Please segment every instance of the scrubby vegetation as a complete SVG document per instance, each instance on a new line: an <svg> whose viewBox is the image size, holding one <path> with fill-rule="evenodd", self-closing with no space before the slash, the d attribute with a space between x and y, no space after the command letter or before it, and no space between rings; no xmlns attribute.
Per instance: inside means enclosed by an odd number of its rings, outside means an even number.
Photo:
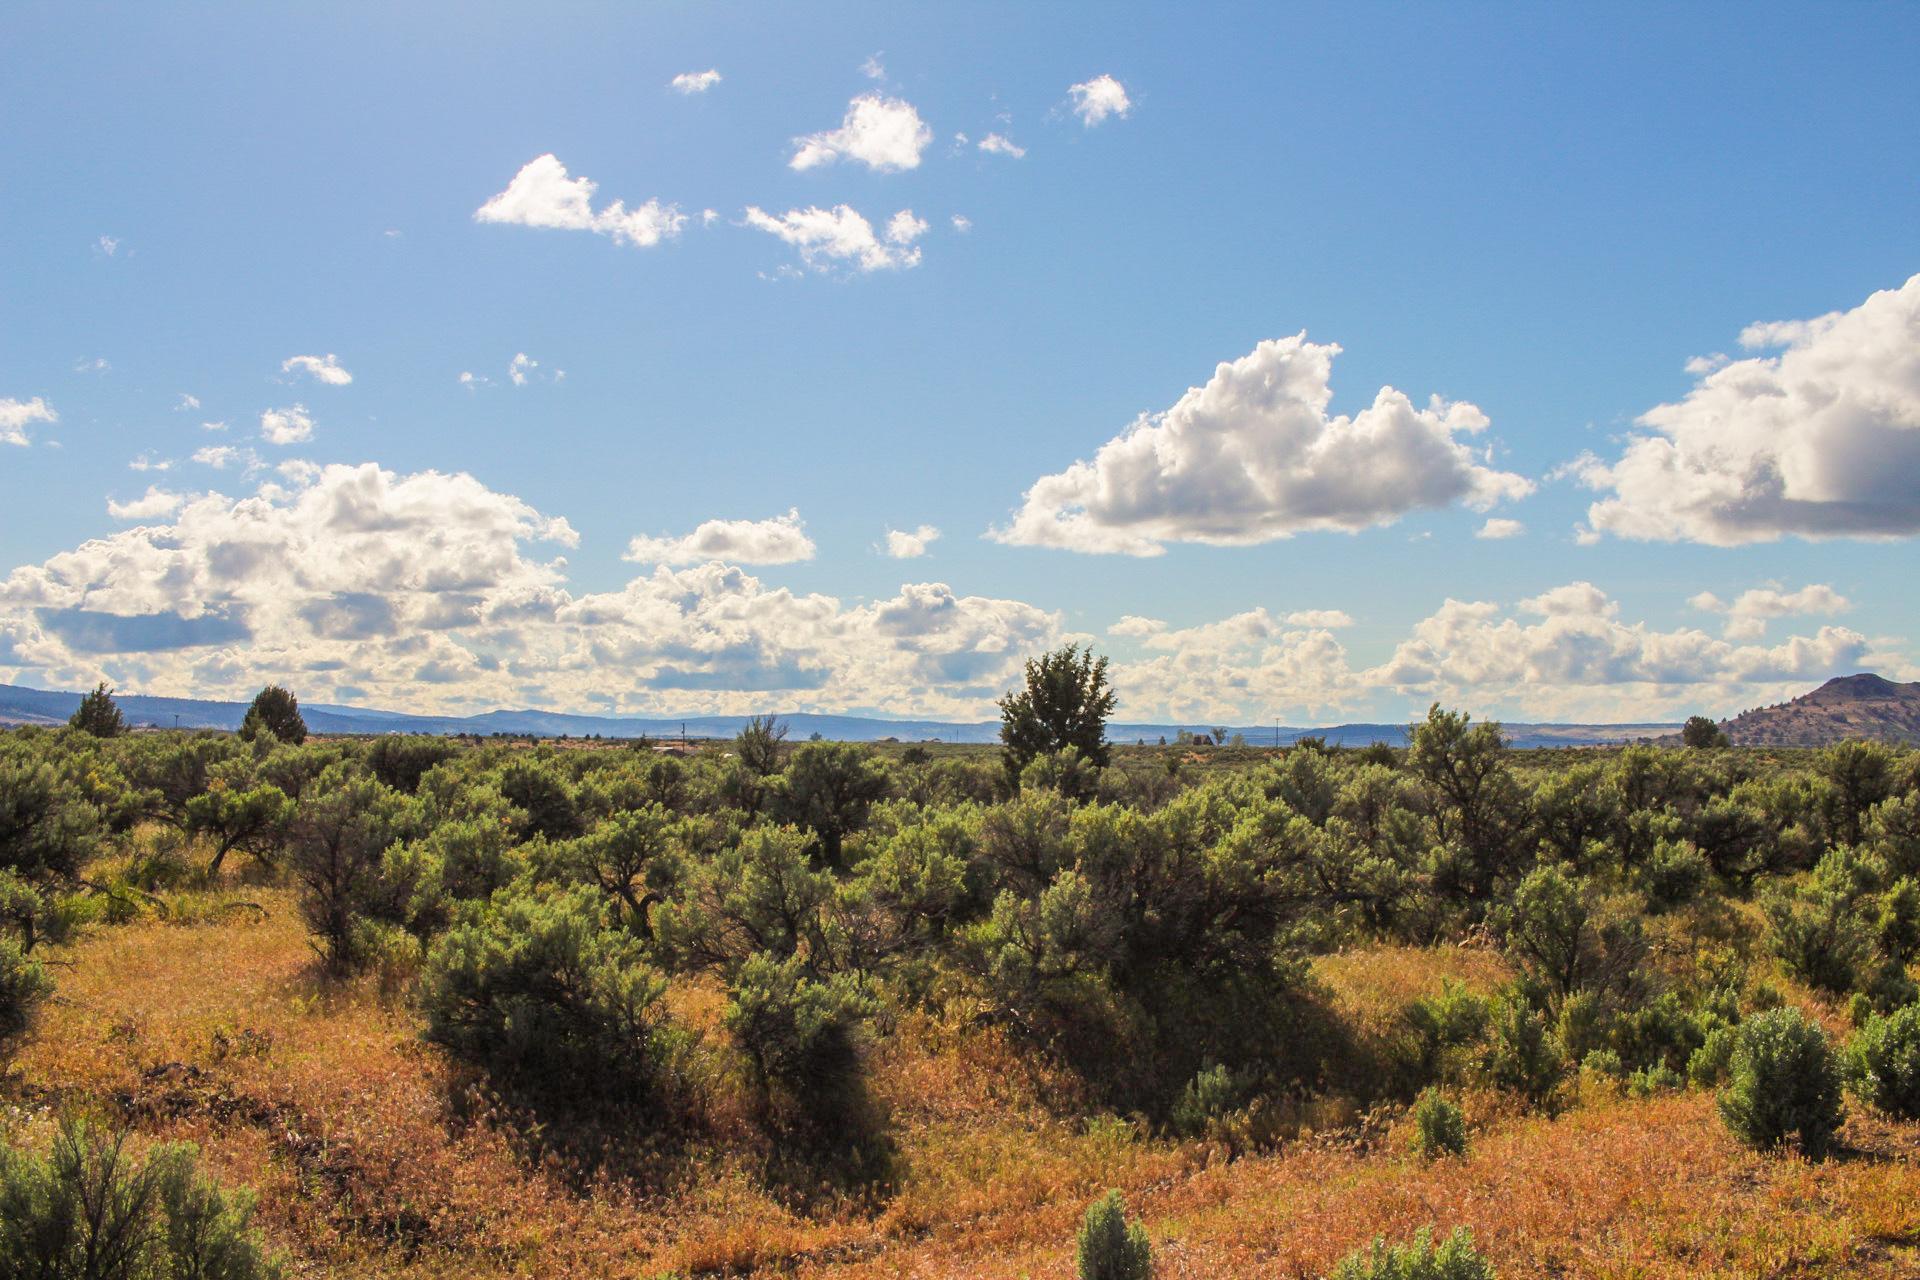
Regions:
<svg viewBox="0 0 1920 1280"><path fill-rule="evenodd" d="M1920 1102L1920 756L1856 742L1814 753L1713 748L1514 753L1493 726L1435 707L1404 749L1121 747L1099 733L1113 696L1098 658L1072 650L1039 659L1007 700L1003 751L789 742L775 720L703 748L307 738L291 693L263 691L244 734L25 729L0 736L0 1055L12 1063L0 1133L22 1160L70 1159L104 1130L58 1129L57 1116L91 1108L149 1140L194 1139L224 1186L259 1188L262 1228L294 1258L352 1274L705 1273L772 1264L803 1272L1009 1274L1145 1275L1155 1251L1195 1274L1421 1275L1721 1274L1801 1262L1900 1273L1888 1240L1920 1239L1913 1162L1800 1164L1777 1152L1910 1151ZM1570 1204L1636 1169L1638 1134L1653 1182L1617 1192L1602 1254L1651 1249L1635 1268L1581 1252L1584 1227L1495 1191L1556 1151L1582 1170ZM1728 1218L1740 1186L1816 1180L1821 1208L1764 1228ZM1113 1185L1143 1216L1103 1198L1076 1229L1068 1209ZM1421 1227L1475 1229L1436 1246Z"/></svg>

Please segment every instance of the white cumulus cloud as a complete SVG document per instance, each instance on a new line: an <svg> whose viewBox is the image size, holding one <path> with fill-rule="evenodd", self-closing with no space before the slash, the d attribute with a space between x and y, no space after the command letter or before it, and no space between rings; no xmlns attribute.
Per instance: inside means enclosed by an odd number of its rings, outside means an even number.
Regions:
<svg viewBox="0 0 1920 1280"><path fill-rule="evenodd" d="M1532 492L1530 480L1489 467L1460 437L1483 431L1489 421L1474 405L1433 399L1422 409L1394 388L1382 388L1370 406L1354 415L1329 416L1331 364L1340 347L1308 342L1304 334L1261 342L1250 354L1219 366L1206 386L1192 388L1166 412L1143 416L1086 460L1035 482L1009 525L989 532L998 541L1092 552L1158 555L1169 541L1248 546L1312 529L1354 531L1394 521L1409 512L1461 503L1479 509Z"/></svg>
<svg viewBox="0 0 1920 1280"><path fill-rule="evenodd" d="M695 564L717 559L746 564L780 564L811 560L815 553L815 545L805 532L797 508L782 516L761 520L707 520L690 533L677 537L636 536L631 540L624 558L639 563L674 565Z"/></svg>
<svg viewBox="0 0 1920 1280"><path fill-rule="evenodd" d="M244 446L219 445L202 447L192 455L193 462L219 470L236 467L249 471L261 465L260 456L252 449Z"/></svg>
<svg viewBox="0 0 1920 1280"><path fill-rule="evenodd" d="M704 93L721 81L722 76L715 68L698 72L686 72L674 76L670 82L670 88L684 95L691 95Z"/></svg>
<svg viewBox="0 0 1920 1280"><path fill-rule="evenodd" d="M1086 81L1070 86L1069 93L1072 99L1072 109L1086 127L1093 127L1114 116L1125 118L1133 106L1123 85L1110 74L1103 74Z"/></svg>
<svg viewBox="0 0 1920 1280"><path fill-rule="evenodd" d="M35 423L55 423L59 415L39 396L26 401L10 398L0 398L0 443L21 446L30 444L26 428Z"/></svg>
<svg viewBox="0 0 1920 1280"><path fill-rule="evenodd" d="M1014 143L1003 135L996 133L989 133L977 143L978 150L991 154L1005 155L1014 158L1022 158L1027 154L1026 149Z"/></svg>
<svg viewBox="0 0 1920 1280"><path fill-rule="evenodd" d="M885 239L876 234L871 222L847 205L839 205L830 210L812 207L775 216L753 206L745 211L746 225L772 234L796 249L807 266L827 271L838 264L866 272L914 267L921 261L921 250L912 243L927 227L908 210L899 211L888 221Z"/></svg>
<svg viewBox="0 0 1920 1280"><path fill-rule="evenodd" d="M297 355L282 362L283 373L303 373L324 385L341 386L350 384L353 380L352 374L341 366L335 354L329 353L323 357L310 355Z"/></svg>
<svg viewBox="0 0 1920 1280"><path fill-rule="evenodd" d="M941 536L941 530L931 525L921 525L911 531L889 529L885 536L884 547L886 555L898 559L908 559L921 557L927 553L931 544Z"/></svg>
<svg viewBox="0 0 1920 1280"><path fill-rule="evenodd" d="M922 153L932 140L932 132L910 103L877 93L867 93L851 100L840 128L796 138L790 167L803 171L844 158L856 160L879 172L895 172L919 167Z"/></svg>
<svg viewBox="0 0 1920 1280"><path fill-rule="evenodd" d="M171 516L183 506L186 500L182 495L165 491L155 486L149 486L144 495L122 504L109 499L107 509L110 516L119 520L148 520Z"/></svg>
<svg viewBox="0 0 1920 1280"><path fill-rule="evenodd" d="M1920 534L1920 274L1897 289L1876 292L1856 308L1808 320L1752 324L1739 336L1747 348L1780 348L1780 354L1694 364L1697 382L1683 399L1647 411L1616 461L1582 458L1575 471L1587 485L1608 495L1590 505L1588 520L1593 532L1637 539L1690 541L1723 546L1775 540L1783 536L1893 538Z"/></svg>
<svg viewBox="0 0 1920 1280"><path fill-rule="evenodd" d="M287 407L264 410L260 417L260 437L271 444L284 445L303 442L312 439L315 423L302 404L296 404Z"/></svg>
<svg viewBox="0 0 1920 1280"><path fill-rule="evenodd" d="M1731 640L1756 640L1763 637L1768 621L1791 616L1832 616L1849 611L1852 602L1827 584L1810 584L1792 592L1775 586L1748 589L1727 603L1711 592L1700 592L1687 602L1696 609L1725 615L1724 635Z"/></svg>
<svg viewBox="0 0 1920 1280"><path fill-rule="evenodd" d="M687 219L677 208L654 199L629 210L619 199L595 211L591 202L598 185L585 177L570 177L565 166L550 152L526 163L504 190L490 199L472 215L477 222L555 229L589 231L610 237L615 243L649 248L678 235Z"/></svg>
<svg viewBox="0 0 1920 1280"><path fill-rule="evenodd" d="M1513 519L1496 517L1487 519L1476 533L1476 538L1487 540L1502 540L1521 536L1525 531L1525 525L1520 521Z"/></svg>

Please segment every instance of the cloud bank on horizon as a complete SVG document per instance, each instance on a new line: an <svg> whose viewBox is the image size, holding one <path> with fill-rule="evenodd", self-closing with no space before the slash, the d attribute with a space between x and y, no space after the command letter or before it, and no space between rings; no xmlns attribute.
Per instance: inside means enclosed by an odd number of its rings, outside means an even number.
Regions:
<svg viewBox="0 0 1920 1280"><path fill-rule="evenodd" d="M1337 635L1357 622L1338 608L1254 609L1191 627L1129 614L1093 634L1073 630L1057 610L1017 599L961 594L944 582L904 582L890 598L857 604L765 583L741 565L803 563L817 553L796 511L764 520L713 520L682 536L634 537L625 558L654 568L611 591L576 591L563 553L581 545L573 525L463 474L282 462L245 495L172 493L155 488L111 513L140 524L15 570L0 582L0 673L69 688L104 679L146 692L237 697L272 680L294 680L312 697L429 712L517 704L641 714L810 710L972 718L986 713L1031 653L1073 638L1138 648L1113 671L1128 719L1238 720L1275 707L1304 718L1349 712L1381 688L1415 701L1509 705L1536 718L1637 719L1673 716L1709 697L1758 702L1864 665L1911 674L1911 662L1857 631L1831 623L1766 642L1770 621L1843 612L1847 601L1826 584L1750 589L1728 604L1705 592L1692 607L1727 616L1726 636L1623 620L1618 602L1585 580L1512 602L1442 599L1375 664L1357 662ZM904 559L923 554L938 530L890 534L888 553Z"/></svg>

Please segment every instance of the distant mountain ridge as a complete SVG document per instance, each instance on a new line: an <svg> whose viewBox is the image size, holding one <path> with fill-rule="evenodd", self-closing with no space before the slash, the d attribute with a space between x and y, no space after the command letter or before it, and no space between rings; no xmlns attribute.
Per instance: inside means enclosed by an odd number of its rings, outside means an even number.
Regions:
<svg viewBox="0 0 1920 1280"><path fill-rule="evenodd" d="M1852 737L1920 745L1920 682L1902 684L1868 673L1833 678L1811 692L1783 704L1749 710L1721 724L1734 745L1821 746Z"/></svg>
<svg viewBox="0 0 1920 1280"><path fill-rule="evenodd" d="M465 717L423 715L328 704L302 704L302 714L312 732L324 734L377 735L397 733L637 738L687 736L697 738L731 738L746 723L746 716L611 717L530 710L497 710ZM793 740L803 740L816 733L829 740L869 742L883 740L989 743L998 741L999 721L957 722L781 712ZM247 703L115 693L115 697L130 725L237 730ZM1677 725L1652 723L1601 725L1508 723L1503 726L1512 745L1524 747L1597 745L1653 738L1674 732ZM1304 736L1320 736L1338 745L1406 744L1406 723L1349 723L1322 727L1230 726L1250 744L1289 744ZM78 706L82 694L0 684L0 725L64 723ZM1211 731L1210 723L1110 723L1109 738L1116 743L1171 741L1182 731Z"/></svg>

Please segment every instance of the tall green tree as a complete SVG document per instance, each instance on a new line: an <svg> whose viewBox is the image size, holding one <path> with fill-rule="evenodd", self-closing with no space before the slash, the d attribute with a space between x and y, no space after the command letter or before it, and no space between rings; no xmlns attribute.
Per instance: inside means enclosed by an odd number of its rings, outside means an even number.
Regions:
<svg viewBox="0 0 1920 1280"><path fill-rule="evenodd" d="M1682 729L1682 739L1685 746L1698 749L1724 747L1730 743L1725 732L1711 718L1701 715L1695 715L1688 718Z"/></svg>
<svg viewBox="0 0 1920 1280"><path fill-rule="evenodd" d="M116 737L125 732L127 726L122 714L105 682L100 682L94 691L84 696L79 706L69 721L69 726L100 738Z"/></svg>
<svg viewBox="0 0 1920 1280"><path fill-rule="evenodd" d="M242 739L252 742L262 730L271 732L280 742L295 746L303 744L307 735L307 727L300 713L297 700L291 692L277 685L269 685L257 695L243 719L239 734Z"/></svg>
<svg viewBox="0 0 1920 1280"><path fill-rule="evenodd" d="M780 772L782 764L783 746L789 728L774 715L751 717L735 737L735 751L738 759L753 775L764 778Z"/></svg>
<svg viewBox="0 0 1920 1280"><path fill-rule="evenodd" d="M781 819L813 831L819 840L822 856L829 865L840 866L845 838L865 825L871 806L886 796L889 786L888 773L869 748L849 743L808 742L797 748L788 764L780 790Z"/></svg>
<svg viewBox="0 0 1920 1280"><path fill-rule="evenodd" d="M1105 734L1106 723L1113 710L1117 696L1107 683L1108 658L1094 656L1091 648L1068 645L1025 663L1024 687L1001 698L1003 755L1009 778L1017 788L1022 771L1035 759L1073 746L1082 760L1103 769L1111 757Z"/></svg>

